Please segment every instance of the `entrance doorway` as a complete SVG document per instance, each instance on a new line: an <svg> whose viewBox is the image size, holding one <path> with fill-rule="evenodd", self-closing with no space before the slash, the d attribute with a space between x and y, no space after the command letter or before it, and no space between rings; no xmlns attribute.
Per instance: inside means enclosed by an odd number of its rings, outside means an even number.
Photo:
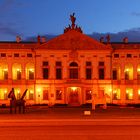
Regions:
<svg viewBox="0 0 140 140"><path fill-rule="evenodd" d="M71 106L79 106L80 105L79 96L79 88L75 87L71 87L70 89L69 87L69 97L68 104Z"/></svg>

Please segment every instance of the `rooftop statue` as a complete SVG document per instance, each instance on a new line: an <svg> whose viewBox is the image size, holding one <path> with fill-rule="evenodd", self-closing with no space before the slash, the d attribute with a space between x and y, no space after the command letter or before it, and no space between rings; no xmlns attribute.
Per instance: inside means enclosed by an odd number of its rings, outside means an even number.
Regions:
<svg viewBox="0 0 140 140"><path fill-rule="evenodd" d="M72 23L72 25L75 25L76 17L74 16L75 14L74 12L71 16L70 14L70 19Z"/></svg>
<svg viewBox="0 0 140 140"><path fill-rule="evenodd" d="M74 15L76 14L74 12L71 16L70 14L70 18L72 25L71 26L73 30L75 27L75 23L76 19Z"/></svg>
<svg viewBox="0 0 140 140"><path fill-rule="evenodd" d="M75 23L76 20L75 13L74 13L70 15L71 25L69 25L69 26L64 28L64 33L68 32L69 31L74 30L79 32L82 33L82 31L81 27L77 26Z"/></svg>

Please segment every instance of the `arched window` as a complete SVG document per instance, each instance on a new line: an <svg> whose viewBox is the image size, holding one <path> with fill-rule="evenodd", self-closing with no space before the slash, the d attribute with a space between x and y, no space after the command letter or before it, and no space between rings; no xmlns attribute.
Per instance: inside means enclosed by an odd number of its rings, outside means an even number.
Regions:
<svg viewBox="0 0 140 140"><path fill-rule="evenodd" d="M7 80L8 78L8 65L3 63L0 63L0 80Z"/></svg>
<svg viewBox="0 0 140 140"><path fill-rule="evenodd" d="M70 79L78 79L78 64L75 62L71 62L69 66L69 75Z"/></svg>
<svg viewBox="0 0 140 140"><path fill-rule="evenodd" d="M140 80L140 63L137 68L137 79Z"/></svg>
<svg viewBox="0 0 140 140"><path fill-rule="evenodd" d="M132 64L127 64L126 66L125 64L125 69L124 74L125 72L125 80L133 80L133 68Z"/></svg>
<svg viewBox="0 0 140 140"><path fill-rule="evenodd" d="M112 75L113 80L119 80L120 78L120 68L119 64L115 64L117 63L113 64Z"/></svg>
<svg viewBox="0 0 140 140"><path fill-rule="evenodd" d="M35 79L34 78L34 64L30 63L29 62L26 66L26 79L31 80Z"/></svg>
<svg viewBox="0 0 140 140"><path fill-rule="evenodd" d="M16 64L13 64L12 68L13 80L21 80L21 64L14 63Z"/></svg>

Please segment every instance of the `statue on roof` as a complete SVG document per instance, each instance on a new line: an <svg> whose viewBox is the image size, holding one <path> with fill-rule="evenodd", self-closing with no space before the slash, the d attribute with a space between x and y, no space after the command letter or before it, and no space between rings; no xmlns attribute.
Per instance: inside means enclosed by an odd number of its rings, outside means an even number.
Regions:
<svg viewBox="0 0 140 140"><path fill-rule="evenodd" d="M75 24L76 19L75 14L74 12L71 16L70 14L70 19L73 25L74 24Z"/></svg>
<svg viewBox="0 0 140 140"><path fill-rule="evenodd" d="M71 24L73 30L75 27L75 23L76 19L75 14L74 12L71 16L70 14L70 18L72 25Z"/></svg>
<svg viewBox="0 0 140 140"><path fill-rule="evenodd" d="M69 31L74 30L81 33L83 32L81 28L82 27L80 27L77 25L75 23L76 20L75 13L74 13L70 15L71 25L69 23L68 27L65 27L64 29L64 33L68 32Z"/></svg>

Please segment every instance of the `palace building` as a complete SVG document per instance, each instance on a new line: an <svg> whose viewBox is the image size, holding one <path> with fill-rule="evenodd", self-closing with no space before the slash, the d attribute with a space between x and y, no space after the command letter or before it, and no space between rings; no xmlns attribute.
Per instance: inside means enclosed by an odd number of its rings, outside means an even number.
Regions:
<svg viewBox="0 0 140 140"><path fill-rule="evenodd" d="M84 34L81 28L75 24L75 19L74 14L70 16L71 20L71 25L70 25L64 29L64 33L48 41L42 40L39 36L37 42L22 42L18 37L16 42L0 42L0 105L9 104L8 94L13 87L14 89L17 100L21 97L26 88L28 91L25 98L26 100L26 104L46 104L50 105L59 104L66 104L74 106L90 103L92 102L92 97L94 94L99 95L107 94L110 98L107 99L107 103L120 104L136 104L140 103L140 43L129 43L126 37L123 42L114 43L110 41L109 35L107 38L107 42L103 42L102 39L98 41Z"/></svg>

